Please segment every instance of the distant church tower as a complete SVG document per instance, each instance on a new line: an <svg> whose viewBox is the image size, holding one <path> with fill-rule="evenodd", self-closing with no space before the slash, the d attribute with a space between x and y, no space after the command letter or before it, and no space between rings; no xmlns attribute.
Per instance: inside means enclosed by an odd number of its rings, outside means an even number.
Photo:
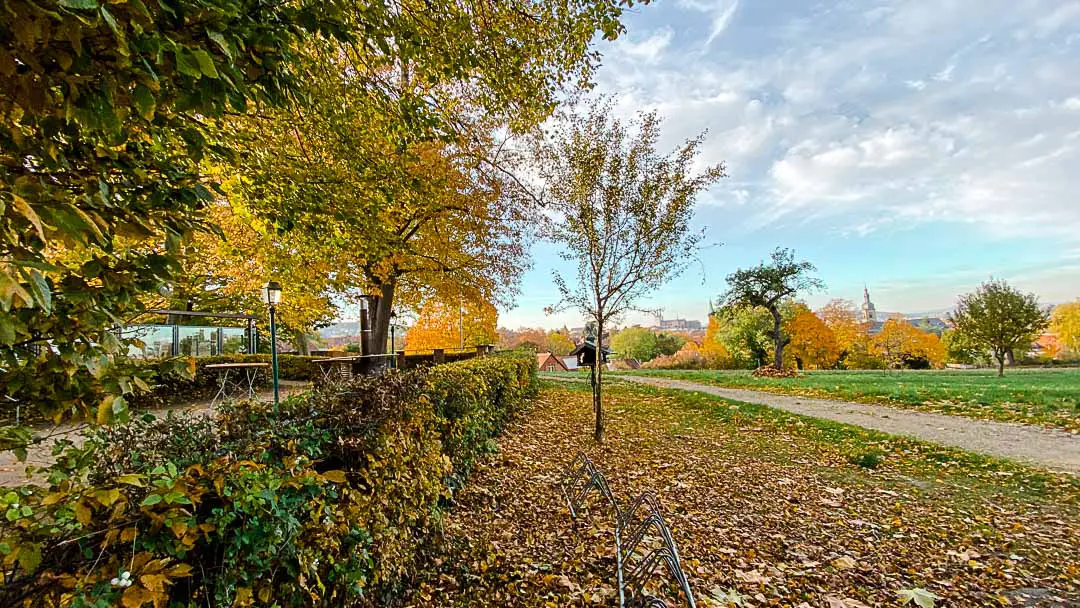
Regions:
<svg viewBox="0 0 1080 608"><path fill-rule="evenodd" d="M864 301L861 308L862 316L861 321L865 323L873 323L876 319L876 310L874 305L870 299L868 288L864 286Z"/></svg>

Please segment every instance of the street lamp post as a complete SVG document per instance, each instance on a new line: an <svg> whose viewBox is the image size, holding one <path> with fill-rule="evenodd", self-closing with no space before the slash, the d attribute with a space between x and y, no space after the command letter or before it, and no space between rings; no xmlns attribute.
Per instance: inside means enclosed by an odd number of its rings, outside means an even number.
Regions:
<svg viewBox="0 0 1080 608"><path fill-rule="evenodd" d="M282 287L277 281L270 281L263 287L263 299L268 304L270 324L272 365L272 373L274 393L274 401L275 409L279 404L279 371L276 338L276 306L281 300Z"/></svg>

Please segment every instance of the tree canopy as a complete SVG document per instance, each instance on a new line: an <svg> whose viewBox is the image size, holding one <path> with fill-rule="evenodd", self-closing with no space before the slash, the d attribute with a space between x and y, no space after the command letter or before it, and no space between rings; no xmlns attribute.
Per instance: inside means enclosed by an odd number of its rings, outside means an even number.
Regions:
<svg viewBox="0 0 1080 608"><path fill-rule="evenodd" d="M963 295L951 317L957 333L966 344L989 351L998 363L998 375L1003 376L1006 359L1018 348L1027 348L1047 325L1049 318L1048 312L1041 306L1034 294L1020 292L1003 281L992 279L982 284L975 292Z"/></svg>
<svg viewBox="0 0 1080 608"><path fill-rule="evenodd" d="M783 318L780 308L781 303L801 292L807 292L823 288L824 282L812 275L817 270L812 263L805 261L796 261L792 249L777 248L772 252L770 262L762 262L751 268L738 270L727 277L728 290L719 298L721 308L741 305L764 308L773 317L773 326L768 332L773 344L774 360L773 364L776 369L783 368L783 349L791 340L783 331Z"/></svg>

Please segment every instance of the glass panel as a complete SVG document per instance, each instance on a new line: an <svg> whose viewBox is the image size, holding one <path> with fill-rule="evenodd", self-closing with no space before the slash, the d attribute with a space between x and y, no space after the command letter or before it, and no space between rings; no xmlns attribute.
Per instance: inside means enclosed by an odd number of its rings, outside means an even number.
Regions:
<svg viewBox="0 0 1080 608"><path fill-rule="evenodd" d="M248 332L246 328L226 327L222 328L223 336L223 354L246 354L248 350Z"/></svg>
<svg viewBox="0 0 1080 608"><path fill-rule="evenodd" d="M198 357L218 355L217 333L218 327L179 326L179 354Z"/></svg>
<svg viewBox="0 0 1080 608"><path fill-rule="evenodd" d="M128 355L134 358L162 358L171 356L173 330L172 326L150 325L136 325L125 328L121 337L138 339L144 343L143 348L130 344Z"/></svg>

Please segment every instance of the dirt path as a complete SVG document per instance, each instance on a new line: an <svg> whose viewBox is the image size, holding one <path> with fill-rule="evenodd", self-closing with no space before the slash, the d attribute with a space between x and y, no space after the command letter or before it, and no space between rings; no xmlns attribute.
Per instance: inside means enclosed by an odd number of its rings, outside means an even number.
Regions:
<svg viewBox="0 0 1080 608"><path fill-rule="evenodd" d="M1062 431L1020 424L976 420L939 414L918 412L886 406L783 395L744 389L725 388L678 380L620 375L619 380L672 389L696 391L742 402L764 405L798 414L831 420L897 435L903 435L987 455L1010 459L1070 473L1080 473L1080 437Z"/></svg>

